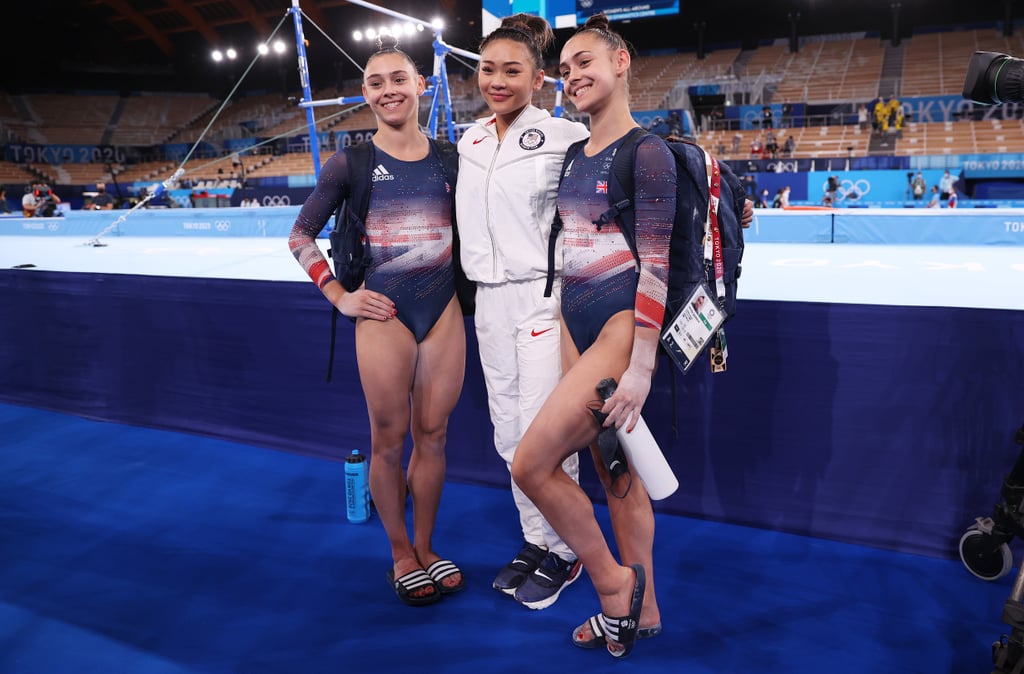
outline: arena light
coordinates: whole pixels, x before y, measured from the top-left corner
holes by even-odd
[[[229,48],[224,52],[228,59],[233,60],[237,58],[238,52],[233,48]]]
[[[264,43],[260,43],[257,48],[259,54],[264,56],[268,54],[270,50],[268,46]]]
[[[422,23],[415,23],[408,21],[403,23],[395,23],[391,25],[381,25],[353,31],[352,36],[353,40],[357,42],[364,40],[371,41],[375,40],[380,36],[392,36],[396,38],[413,38],[425,29]]]
[[[211,53],[211,57],[213,61],[218,62],[222,61],[224,57],[223,53],[219,50],[215,50]]]
[[[276,53],[280,54],[286,52],[286,47],[285,43],[281,40],[276,40],[273,44],[273,49]]]
[[[440,18],[434,18],[431,22],[432,27],[436,30],[440,30],[444,28],[444,21]]]

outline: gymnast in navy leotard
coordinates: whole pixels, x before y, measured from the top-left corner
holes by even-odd
[[[362,386],[370,430],[369,486],[378,517],[385,530],[392,555],[387,572],[389,585],[401,601],[412,606],[431,603],[466,586],[459,567],[432,550],[432,538],[445,476],[445,450],[448,419],[461,393],[465,364],[465,323],[454,291],[452,210],[454,185],[449,185],[436,145],[427,139],[418,125],[419,102],[426,84],[409,55],[397,49],[389,35],[389,43],[369,58],[363,76],[362,92],[378,123],[373,138],[368,210],[365,220],[373,260],[362,286],[348,292],[335,277],[316,239],[349,191],[351,166],[344,151],[334,155],[325,162],[315,187],[301,209],[288,240],[291,251],[327,299],[340,313],[355,319],[355,360],[359,372],[346,371],[349,383]],[[347,426],[358,422],[362,410],[338,409]],[[412,497],[412,529],[406,522],[406,494]],[[404,462],[406,439],[411,436],[413,450]]]
[[[454,279],[452,266],[451,187],[446,181],[440,157],[432,152],[423,160],[401,161],[376,148],[366,226],[374,260],[366,275],[366,288],[384,294],[395,304],[398,319],[412,332],[417,342],[423,341],[454,295]],[[323,168],[317,189],[304,206],[296,223],[296,235],[307,243],[318,235],[341,201],[339,187],[348,183],[348,167],[343,150],[330,158]],[[331,280],[320,276],[330,273],[329,266],[319,266],[314,249],[307,249],[311,255],[299,257],[302,263],[310,262],[308,269],[312,278],[319,283]]]
[[[597,592],[601,612],[586,619],[572,631],[572,642],[582,648],[604,647],[615,657],[627,656],[641,636],[656,636],[663,628],[653,580],[654,515],[648,493],[625,459],[631,475],[613,478],[597,441],[601,425],[628,433],[636,429],[651,387],[667,290],[669,246],[676,204],[675,165],[671,151],[659,137],[646,137],[637,147],[633,178],[638,263],[614,222],[598,229],[593,220],[609,209],[609,177],[613,154],[637,124],[629,109],[630,49],[603,13],[590,17],[561,50],[559,68],[567,98],[590,119],[590,136],[580,152],[564,166],[558,196],[558,210],[563,223],[562,315],[566,328],[562,342],[563,376],[519,442],[511,469],[513,479],[578,556]],[[586,493],[558,470],[562,460],[588,445],[608,503],[616,545],[613,552]],[[608,378],[618,382],[615,391],[603,401],[599,400],[598,384]]]
[[[423,160],[401,161],[376,148],[366,227],[373,255],[373,263],[367,271],[365,288],[385,294],[396,306],[398,319],[412,332],[418,343],[425,338],[454,295],[452,263],[451,188],[446,182],[440,157],[432,152]],[[329,159],[323,168],[317,188],[304,205],[292,236],[307,245],[318,235],[341,201],[341,186],[348,183],[348,165],[341,150]],[[315,282],[321,284],[331,280],[329,265],[316,259],[318,251],[313,244],[299,259]]]
[[[559,190],[559,212],[564,224],[562,314],[572,339],[581,354],[594,343],[608,319],[622,310],[634,309],[636,325],[660,329],[663,317],[668,275],[668,249],[675,206],[675,164],[669,149],[658,139],[649,136],[638,145],[634,178],[637,240],[640,270],[617,224],[609,222],[598,229],[594,222],[609,208],[607,183],[613,156],[623,141],[616,141],[590,158],[580,151],[569,168]]]
[[[423,160],[403,163],[378,149],[366,223],[368,236],[373,252],[373,265],[367,270],[366,287],[384,294],[395,302],[398,319],[410,329],[417,342],[422,342],[454,296],[454,279],[452,263],[451,186],[446,183],[440,157],[433,153]]]

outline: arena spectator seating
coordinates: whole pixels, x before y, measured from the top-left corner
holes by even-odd
[[[312,152],[295,152],[274,157],[267,163],[255,166],[246,173],[250,177],[284,176],[295,175],[309,175],[313,174]],[[321,153],[321,162],[327,161],[327,155]]]
[[[8,161],[0,161],[0,184],[10,185],[11,184],[28,184],[40,177],[25,168],[23,165],[18,165]]]
[[[637,111],[679,108],[687,84],[719,82],[746,85],[753,104],[782,102],[847,105],[848,113],[828,119],[799,120],[811,123],[783,130],[777,118],[775,134],[780,147],[788,135],[795,136],[794,158],[864,156],[870,152],[903,155],[931,155],[1017,152],[1022,146],[1024,128],[1020,120],[963,120],[927,123],[908,117],[901,134],[892,134],[881,147],[870,148],[871,133],[849,123],[857,106],[873,102],[881,92],[883,67],[894,82],[893,93],[901,98],[960,94],[969,58],[977,50],[1024,54],[1022,31],[1006,38],[997,29],[971,29],[915,34],[896,48],[880,38],[844,35],[802,38],[799,51],[791,53],[784,39],[745,50],[730,47],[709,49],[702,60],[692,52],[643,55],[635,58],[631,84],[632,108]],[[221,109],[222,102],[206,94],[73,94],[0,94],[0,128],[7,143],[147,147],[170,143],[194,144],[201,134],[215,147],[225,140],[280,138],[308,134],[305,111],[281,92],[239,96]],[[56,184],[87,185],[100,181],[162,181],[178,167],[176,161],[135,161],[128,167],[101,162],[0,164],[0,181],[17,184],[40,178]],[[309,151],[275,156],[282,146],[267,144],[243,159],[246,177],[312,174]],[[315,107],[318,133],[370,130],[376,125],[372,114],[365,105]],[[186,176],[205,183],[240,181],[233,151],[221,151],[224,156],[209,158],[209,147],[196,150],[186,167]],[[763,131],[712,129],[701,134],[699,141],[732,162],[750,158],[751,141]],[[450,71],[454,119],[463,124],[486,114],[473,76]],[[316,100],[358,96],[359,82],[351,82],[341,89],[329,88],[313,92]],[[556,88],[548,83],[535,98],[537,106],[553,109]],[[571,103],[563,97],[562,104],[570,116],[581,118]],[[739,135],[738,151],[733,151],[733,137]],[[333,149],[323,145],[321,160]],[[423,100],[424,122],[429,103]]]
[[[1007,38],[995,29],[974,29],[962,31],[952,31],[918,34],[906,42],[900,92],[901,97],[944,95],[961,95],[969,61],[975,51],[991,51],[1013,54],[1024,54],[1024,41],[1019,30],[1011,37]]]
[[[110,144],[124,146],[146,146],[167,142],[178,129],[189,124],[217,106],[217,101],[207,94],[149,95],[144,94],[124,98],[123,108],[110,140]]]
[[[823,39],[802,44],[799,51],[791,56],[785,69],[779,74],[781,78],[774,95],[776,101],[786,100],[813,103],[841,101],[868,101],[878,96],[878,86],[884,55],[884,49],[877,38],[861,38],[857,39]]]
[[[118,181],[128,182],[153,180],[154,181],[161,181],[171,175],[177,167],[177,164],[165,161],[143,161],[124,168],[115,174]]]
[[[896,139],[894,153],[900,155],[933,155],[1020,152],[1024,136],[1024,122],[1017,120],[967,120],[947,122],[924,123],[920,124],[912,122],[904,127],[902,138]]]
[[[46,144],[66,144],[97,145],[104,144],[103,134],[118,105],[119,97],[112,95],[76,95],[72,97],[60,94],[35,94],[22,97],[31,119],[11,125],[12,130],[30,142]]]
[[[284,96],[279,94],[261,94],[250,96],[244,96],[230,102],[220,111],[222,103],[217,101],[200,115],[178,128],[171,138],[173,142],[195,143],[205,130],[207,134],[203,139],[218,140],[265,135],[264,127],[276,123],[284,116],[293,117],[302,115],[295,105]],[[220,112],[213,126],[206,130],[218,109]]]

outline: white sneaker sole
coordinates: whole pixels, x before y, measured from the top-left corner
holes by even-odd
[[[579,578],[582,573],[582,565],[580,565],[575,575],[571,575],[554,594],[544,599],[532,602],[525,602],[515,599],[522,605],[533,610],[540,610],[548,607],[555,603],[563,590],[567,587],[575,582]]]

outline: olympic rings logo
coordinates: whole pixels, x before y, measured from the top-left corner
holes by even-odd
[[[60,227],[59,228],[59,224],[55,222],[50,222],[48,226],[49,231],[54,232],[58,231]]]
[[[262,201],[264,206],[287,206],[291,205],[290,198],[288,195],[268,195],[263,197]]]
[[[865,179],[852,180],[848,179],[843,179],[839,184],[837,194],[839,199],[848,199],[852,201],[860,199],[867,195],[871,190],[871,184],[869,180]],[[823,191],[827,191],[828,187],[827,179],[822,185]]]
[[[221,232],[227,232],[230,228],[230,221],[217,221],[215,224],[216,229]]]

